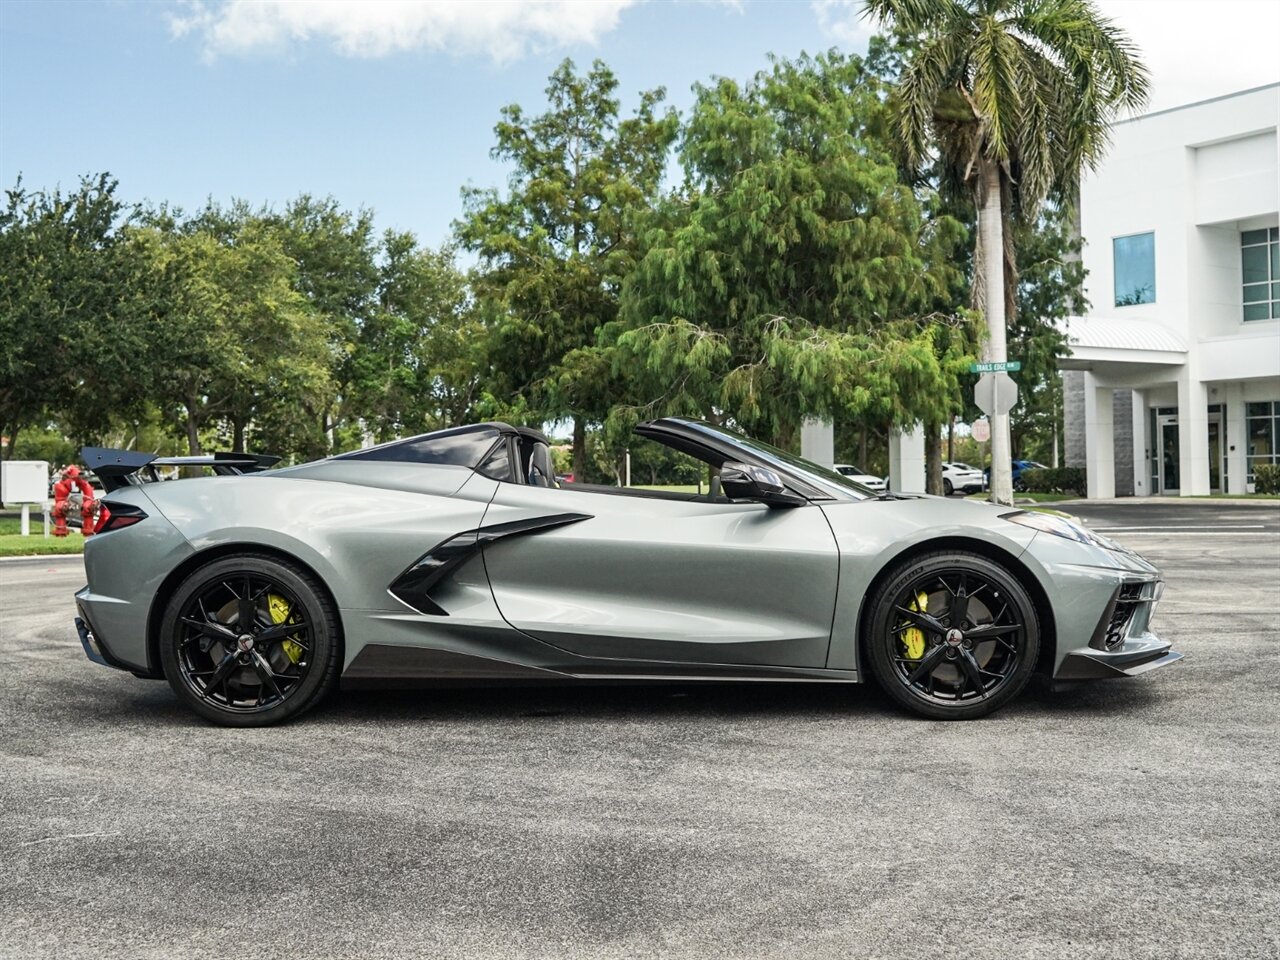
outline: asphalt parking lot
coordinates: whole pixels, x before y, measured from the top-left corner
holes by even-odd
[[[1155,623],[1187,655],[1185,661],[1137,680],[1107,682],[1056,694],[1038,687],[994,717],[961,725],[910,720],[870,688],[764,685],[347,693],[301,722],[279,729],[237,732],[207,726],[179,707],[165,683],[144,681],[88,663],[71,628],[71,592],[84,582],[78,557],[0,564],[0,955],[7,957],[857,958],[984,957],[1280,957],[1280,506],[1075,504],[1068,508],[1163,566],[1169,585]]]

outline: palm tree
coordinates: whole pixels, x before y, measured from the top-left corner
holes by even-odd
[[[988,332],[983,356],[990,361],[1006,360],[1006,305],[1011,305],[1016,283],[1010,218],[1033,219],[1047,197],[1073,206],[1081,173],[1096,168],[1107,148],[1110,123],[1123,111],[1135,111],[1146,102],[1150,78],[1131,39],[1088,0],[865,0],[865,14],[912,39],[895,94],[895,129],[909,166],[916,170],[932,156],[940,157],[948,171],[973,193],[980,216],[975,248],[974,302],[985,310]],[[992,500],[1012,503],[1008,415],[992,418]]]

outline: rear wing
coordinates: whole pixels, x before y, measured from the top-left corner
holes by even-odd
[[[217,475],[239,475],[262,471],[279,462],[281,457],[234,452],[217,452],[210,455],[166,457],[141,452],[107,448],[86,447],[81,450],[82,463],[99,478],[107,492],[129,485],[161,480],[158,467],[208,467]]]

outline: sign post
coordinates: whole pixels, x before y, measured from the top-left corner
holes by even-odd
[[[991,418],[996,419],[1006,416],[1016,404],[1018,399],[1018,386],[1007,374],[1020,371],[1021,361],[1005,361],[980,362],[971,364],[970,371],[981,375],[974,389],[975,404]],[[991,499],[996,502],[996,479],[995,444],[993,443],[990,477]]]

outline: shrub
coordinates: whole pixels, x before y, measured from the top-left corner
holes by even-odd
[[[1263,494],[1280,494],[1280,464],[1261,464],[1254,467],[1255,483],[1255,492]]]
[[[1055,493],[1082,496],[1086,494],[1086,469],[1077,467],[1062,467],[1026,470],[1021,473],[1021,480],[1027,491],[1041,493]]]

